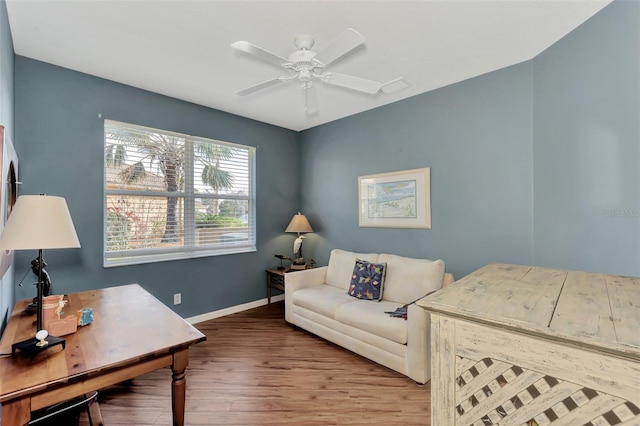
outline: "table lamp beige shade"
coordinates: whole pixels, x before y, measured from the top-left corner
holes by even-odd
[[[0,239],[0,250],[26,250],[33,249],[38,250],[39,265],[43,265],[42,249],[78,248],[80,245],[65,199],[61,197],[41,195],[25,195],[18,198],[6,223]],[[42,276],[39,276],[37,300],[37,331],[42,330]]]
[[[302,233],[314,232],[310,224],[305,216],[299,212],[295,215],[294,215],[286,229],[285,232],[294,232],[298,234],[298,237]]]
[[[305,237],[300,234],[303,233],[314,232],[310,224],[305,216],[299,212],[295,215],[294,215],[286,229],[285,232],[293,233],[293,232],[297,233],[297,237],[294,243],[293,249],[294,255],[297,259],[293,263],[304,263],[302,255],[302,242]]]
[[[25,195],[18,198],[6,223],[0,241],[0,247],[4,250],[48,249],[65,248],[79,248],[80,244],[64,197],[41,195]]]

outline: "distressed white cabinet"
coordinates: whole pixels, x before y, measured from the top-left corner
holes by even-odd
[[[431,315],[432,384],[432,426],[530,425],[575,426],[640,425],[640,278],[627,277],[504,264],[490,264],[419,302]]]

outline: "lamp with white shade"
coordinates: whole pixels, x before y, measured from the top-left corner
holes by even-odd
[[[36,309],[37,314],[36,325],[37,338],[27,340],[14,344],[18,349],[33,353],[45,348],[51,343],[63,343],[64,339],[47,337],[47,333],[42,333],[43,282],[42,278],[43,258],[43,249],[79,248],[80,245],[65,199],[61,197],[41,195],[25,195],[18,198],[6,223],[0,239],[0,250],[38,250],[39,273],[38,275]]]

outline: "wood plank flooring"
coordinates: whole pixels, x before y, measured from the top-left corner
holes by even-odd
[[[207,341],[191,347],[190,363],[187,373],[187,394],[185,424],[193,425],[430,425],[430,386],[418,386],[413,380],[284,322],[283,301],[274,304],[200,323],[195,326],[207,336]],[[170,370],[164,369],[102,391],[99,397],[101,411],[106,426],[124,426],[171,425]],[[89,425],[84,415],[80,425]]]

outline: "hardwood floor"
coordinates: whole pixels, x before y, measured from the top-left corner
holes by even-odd
[[[196,325],[207,337],[207,341],[192,347],[187,375],[187,394],[185,424],[191,425],[430,425],[430,384],[421,387],[408,378],[284,322],[283,301],[271,305],[208,321]],[[170,369],[164,369],[100,392],[99,400],[105,426],[121,426],[171,425],[170,384]],[[89,425],[84,415],[80,424]]]

